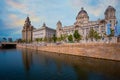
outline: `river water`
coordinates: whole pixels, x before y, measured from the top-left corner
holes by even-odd
[[[7,50],[0,50],[0,80],[120,80],[120,62],[107,60],[96,59],[85,57],[81,57],[68,55],[52,53],[38,51],[34,50],[20,49],[11,49]]]

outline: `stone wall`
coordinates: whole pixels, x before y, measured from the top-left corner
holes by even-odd
[[[72,44],[68,43],[70,44],[58,44],[60,45],[53,44],[41,45],[37,44],[39,45],[31,44],[28,45],[24,44],[17,44],[17,48],[25,48],[37,50],[51,52],[53,52],[61,54],[64,53],[62,54],[67,54],[81,56],[92,57],[97,58],[108,59],[112,60],[116,60],[120,61],[120,44],[116,44],[110,43],[112,44],[108,43],[110,44],[100,43],[91,43],[87,44],[81,43],[82,44],[78,43],[80,44],[74,43],[75,44],[71,43]]]

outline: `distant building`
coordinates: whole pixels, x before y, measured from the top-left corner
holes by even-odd
[[[12,38],[8,38],[8,42],[13,42]]]
[[[28,16],[25,21],[25,23],[23,27],[22,34],[22,40],[25,40],[27,42],[32,41],[33,35],[32,37],[34,27],[31,25],[31,22]]]
[[[49,38],[53,37],[54,34],[56,34],[56,30],[53,29],[46,26],[45,22],[42,27],[38,29],[34,29],[33,32],[33,40],[37,39],[35,38],[40,38],[44,39],[45,38]]]
[[[88,36],[89,32],[91,28],[98,32],[102,37],[105,33],[106,31],[106,25],[108,21],[111,23],[111,27],[113,30],[116,23],[116,18],[115,14],[116,10],[111,6],[108,6],[108,7],[105,12],[104,15],[105,15],[105,19],[99,19],[95,21],[89,21],[89,17],[87,13],[84,9],[85,8],[81,8],[81,10],[78,14],[76,18],[76,21],[73,25],[69,26],[65,26],[63,27],[61,22],[59,20],[57,24],[56,33],[57,37],[60,37],[62,35],[68,35],[72,34],[73,36],[74,31],[77,30],[79,30],[77,31],[81,34],[79,35],[82,35],[82,40],[85,41]]]

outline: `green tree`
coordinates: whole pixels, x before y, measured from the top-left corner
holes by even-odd
[[[109,37],[113,37],[114,35],[114,30],[113,29],[109,29],[111,30],[111,34],[107,36]]]
[[[82,36],[78,33],[78,30],[75,30],[74,35],[73,33],[75,40],[75,41],[79,42],[80,41]]]
[[[55,34],[54,34],[52,38],[55,43],[57,39],[57,38]]]
[[[64,36],[62,34],[60,37],[61,42],[62,41],[64,40]]]
[[[17,39],[16,42],[19,43],[23,43],[23,40],[20,38],[21,39]]]
[[[94,34],[95,32],[93,28],[91,29],[90,30],[88,36],[91,40],[92,42],[94,38]]]
[[[97,31],[94,31],[94,37],[96,41],[99,39],[101,39],[101,37],[98,32],[97,34]]]
[[[92,42],[94,38],[97,42],[98,39],[101,39],[101,35],[100,37],[98,32],[97,34],[97,30],[96,32],[93,28],[91,29],[90,30],[88,36],[91,40]]]
[[[38,38],[38,42],[41,42],[42,40],[42,38]]]
[[[64,39],[63,35],[60,35],[61,40],[65,40]]]
[[[61,41],[62,40],[60,36],[59,38],[58,36],[57,41]]]
[[[71,35],[68,36],[68,41],[71,42],[73,42],[73,36]]]
[[[18,39],[18,42],[23,43],[25,43],[25,40],[22,39]]]
[[[47,42],[48,39],[46,37],[42,40],[45,42]]]
[[[110,41],[112,36],[113,38],[114,34],[114,30],[113,29],[109,29],[111,30],[111,34],[107,36],[109,39],[109,43]]]
[[[42,42],[42,38],[40,38],[40,42]]]
[[[31,43],[32,41],[33,40],[28,40],[28,43]]]
[[[52,38],[50,38],[52,37],[48,38],[48,42],[52,42]]]
[[[61,34],[61,39],[62,41],[66,41],[66,38],[69,36],[67,34],[63,34],[62,36]]]
[[[37,38],[34,40],[38,43],[39,42],[39,38]]]
[[[7,42],[7,39],[5,38],[3,38],[3,42]]]

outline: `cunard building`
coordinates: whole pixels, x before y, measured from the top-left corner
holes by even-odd
[[[108,8],[106,9],[104,13],[105,17],[106,18],[99,20],[101,19],[99,19],[95,21],[89,21],[89,17],[87,13],[88,12],[83,9],[85,8],[81,8],[81,10],[78,14],[76,18],[76,21],[73,25],[69,26],[65,26],[63,27],[61,22],[59,21],[58,20],[56,32],[57,37],[60,37],[62,35],[68,35],[72,34],[73,36],[74,31],[77,30],[79,30],[77,31],[81,34],[79,35],[82,35],[82,40],[86,40],[86,39],[88,36],[90,29],[92,28],[100,34],[100,36],[103,36],[104,35],[106,30],[106,26],[107,22],[110,22],[111,23],[111,27],[113,30],[116,22],[116,17],[115,12],[116,12],[115,8],[111,7],[113,6],[108,6]]]

